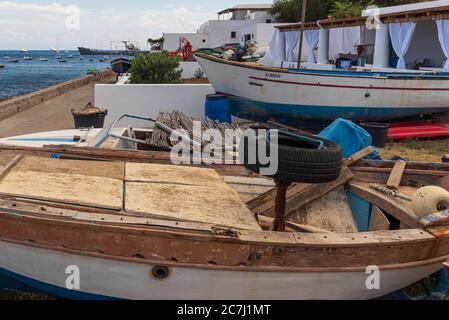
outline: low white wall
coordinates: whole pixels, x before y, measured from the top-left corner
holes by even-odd
[[[180,67],[182,70],[182,78],[185,79],[190,79],[195,77],[195,73],[200,69],[202,70],[198,62],[180,62]]]
[[[99,107],[108,109],[108,114],[104,125],[109,125],[119,116],[124,113],[128,113],[148,117],[156,118],[160,111],[167,111],[180,110],[189,116],[204,116],[204,110],[205,96],[215,92],[210,84],[124,84],[120,85],[114,84],[99,84],[95,86],[95,105]],[[143,126],[147,127],[151,126],[149,122],[135,120],[130,122],[126,121],[126,125],[130,124],[134,126]]]

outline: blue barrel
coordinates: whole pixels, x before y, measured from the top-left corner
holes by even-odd
[[[212,120],[225,123],[231,123],[230,101],[227,95],[223,94],[210,94],[206,96],[205,109],[205,113],[206,117]]]

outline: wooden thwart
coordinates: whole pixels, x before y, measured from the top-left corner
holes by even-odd
[[[369,183],[363,182],[355,182],[353,181],[348,184],[349,188],[348,189],[355,194],[365,199],[381,209],[384,210],[409,227],[422,227],[412,209],[409,202],[401,199],[392,198],[379,192],[374,190],[369,187]]]

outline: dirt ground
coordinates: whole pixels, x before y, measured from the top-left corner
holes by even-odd
[[[399,156],[408,160],[430,162],[441,162],[444,155],[449,153],[449,138],[442,139],[414,140],[410,139],[399,142],[389,142],[385,148],[379,148],[380,155],[385,159],[388,159],[395,156]]]

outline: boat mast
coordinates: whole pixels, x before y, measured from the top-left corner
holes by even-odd
[[[302,10],[300,38],[299,44],[298,63],[298,70],[301,69],[301,60],[303,44],[304,34],[305,24],[306,16],[307,4],[307,0],[303,0],[302,5]]]

